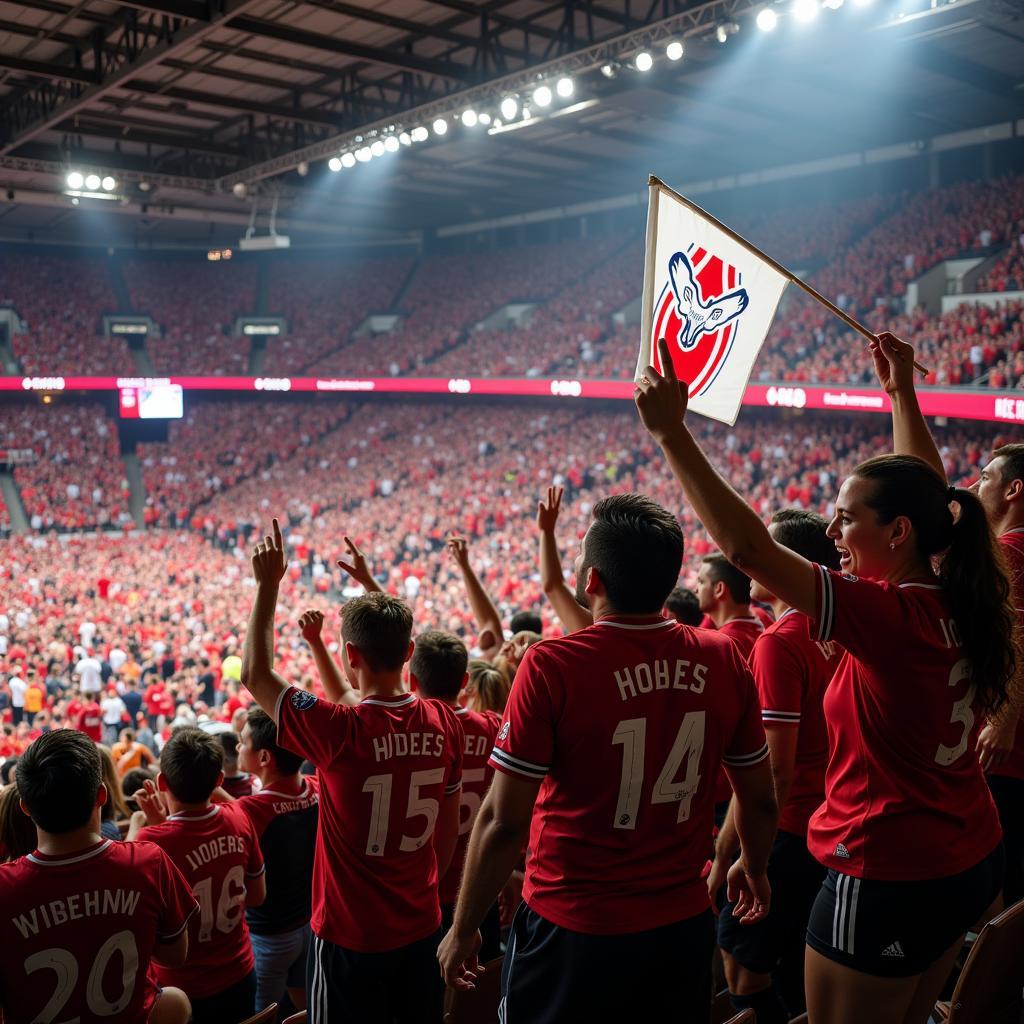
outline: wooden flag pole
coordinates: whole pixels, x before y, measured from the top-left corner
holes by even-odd
[[[826,308],[850,327],[869,341],[876,340],[876,336],[867,328],[796,275],[700,207],[677,192],[654,175],[650,175],[648,184],[666,192],[679,202],[710,222],[734,241],[768,264],[791,283],[797,286]],[[930,371],[915,360],[914,368],[925,375]]]

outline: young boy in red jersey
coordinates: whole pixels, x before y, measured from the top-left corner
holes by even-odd
[[[451,926],[471,829],[494,775],[489,759],[501,722],[501,716],[492,711],[477,713],[459,705],[458,698],[468,679],[468,652],[464,643],[454,635],[436,630],[427,630],[417,636],[410,666],[410,677],[414,687],[422,696],[443,701],[457,714],[465,736],[458,843],[449,868],[440,881],[439,896],[442,912],[442,927],[446,932]],[[482,945],[480,954],[484,962],[500,955],[500,914],[496,903],[481,924]]]
[[[734,1010],[755,1009],[758,1024],[783,1024],[804,1011],[803,984],[804,946],[807,923],[825,871],[807,851],[807,826],[811,815],[824,799],[824,780],[828,757],[828,738],[823,709],[824,694],[838,666],[841,650],[835,643],[817,643],[809,638],[809,620],[755,582],[750,589],[754,599],[771,604],[776,620],[756,639],[750,661],[759,695],[780,812],[779,827],[767,870],[774,900],[766,919],[753,925],[741,925],[727,903],[718,917],[718,941],[723,954],[726,977]],[[784,509],[773,516],[769,531],[776,542],[810,560],[834,569],[839,565],[838,553],[826,533],[828,522],[822,517],[808,510]],[[715,862],[708,883],[712,898],[723,883],[739,845],[731,810],[717,838]]]
[[[253,954],[244,914],[244,906],[260,906],[266,895],[263,858],[255,831],[247,816],[232,804],[212,804],[210,798],[223,779],[223,751],[218,739],[196,728],[182,728],[174,733],[162,751],[156,788],[151,782],[134,796],[141,809],[134,817],[129,837],[154,843],[163,849],[184,875],[200,905],[200,913],[190,923],[190,952],[186,964],[172,969],[158,967],[156,974],[159,983],[181,987],[192,1001],[192,1024],[223,1024],[253,1015],[256,985]],[[148,824],[139,829],[142,817]]]
[[[749,660],[755,642],[764,630],[764,625],[751,609],[751,579],[731,564],[720,553],[703,557],[698,574],[697,591],[700,610],[710,617],[718,631],[736,643],[745,659]]]
[[[713,921],[703,874],[712,826],[716,774],[724,763],[735,790],[743,852],[728,878],[739,916],[762,917],[771,898],[765,874],[777,817],[766,743],[753,679],[735,644],[716,632],[683,626],[661,613],[680,571],[684,537],[670,512],[639,494],[622,494],[598,502],[576,563],[577,599],[593,611],[594,625],[530,647],[520,666],[490,760],[497,773],[474,825],[452,928],[437,951],[448,984],[471,987],[480,943],[479,926],[518,859],[530,830],[523,901],[514,921],[502,978],[502,1019],[508,1024],[631,1019],[640,1003],[651,1020],[706,1021],[710,1012]]]
[[[166,987],[161,990],[150,976],[150,966],[176,967],[184,963],[188,950],[187,921],[198,909],[184,878],[166,855],[152,844],[123,844],[101,838],[100,810],[108,798],[96,745],[79,731],[59,730],[41,736],[24,753],[17,764],[17,783],[23,809],[37,826],[38,850],[0,867],[0,964],[0,1007],[5,1024],[75,1019],[83,1024],[187,1024],[191,1008],[183,991]]]
[[[288,685],[274,670],[273,622],[279,584],[286,569],[280,525],[274,520],[273,535],[256,547],[252,562],[258,590],[246,637],[242,682],[277,723],[280,745],[308,758],[319,770],[321,803],[313,882],[313,939],[307,983],[309,1024],[352,1020],[367,1024],[441,1021],[442,991],[432,953],[441,929],[437,879],[447,870],[457,837],[464,737],[457,717],[447,705],[406,692],[401,672],[412,651],[412,615],[403,601],[375,592],[346,603],[342,627],[344,668],[362,698],[356,703],[331,703]],[[338,684],[351,701],[353,687],[339,679]]]

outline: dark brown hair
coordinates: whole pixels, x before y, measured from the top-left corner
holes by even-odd
[[[455,635],[439,630],[427,630],[417,636],[410,666],[410,672],[415,678],[424,696],[444,700],[453,700],[458,696],[466,675],[468,660],[468,652],[464,643]]]
[[[224,755],[223,747],[217,738],[196,727],[185,727],[175,731],[161,752],[160,769],[172,794],[182,803],[197,804],[208,800],[218,783],[218,779],[223,769]]]
[[[413,624],[412,612],[406,604],[398,598],[379,592],[373,592],[351,600],[343,606],[342,639],[357,648],[373,672],[398,671],[407,659]]]

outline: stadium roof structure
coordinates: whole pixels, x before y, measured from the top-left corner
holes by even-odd
[[[278,228],[308,242],[387,242],[421,231],[475,223],[513,223],[543,207],[605,203],[629,190],[640,196],[649,171],[675,184],[786,177],[780,170],[862,164],[1024,132],[1024,0],[823,0],[795,0],[815,21],[803,26],[790,4],[753,0],[362,0],[0,0],[0,237],[85,237],[97,231],[93,210],[120,211],[154,244],[236,237],[256,213],[260,225],[275,208]],[[114,179],[116,200],[69,195],[65,177],[72,169]],[[534,91],[571,77],[573,93],[539,106]],[[781,18],[775,32],[758,32],[755,18],[768,5]],[[358,163],[333,175],[327,159],[364,150]],[[502,99],[517,97],[517,116],[501,118]],[[464,110],[485,114],[489,124],[462,124]],[[665,57],[670,41],[684,44],[682,59]],[[650,71],[637,68],[640,51],[654,57]],[[440,118],[448,129],[441,136],[430,127]],[[428,138],[408,144],[416,128]]]

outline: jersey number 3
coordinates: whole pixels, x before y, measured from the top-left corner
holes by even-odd
[[[678,802],[677,824],[689,819],[692,800],[701,779],[699,771],[705,736],[705,711],[686,713],[670,752],[651,792],[650,802],[654,804]],[[615,813],[614,828],[635,830],[644,779],[647,719],[642,718],[621,721],[613,733],[612,745],[622,745],[622,769]],[[681,780],[676,780],[684,758],[686,762],[686,772]]]

